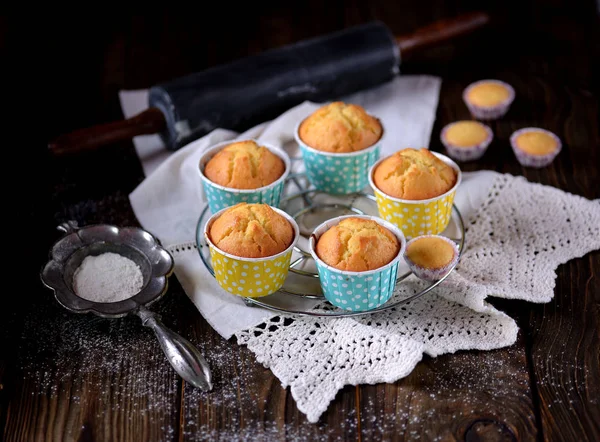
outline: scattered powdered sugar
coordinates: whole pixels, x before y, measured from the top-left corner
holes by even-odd
[[[143,277],[139,266],[130,259],[119,254],[111,252],[107,252],[96,256],[87,256],[73,275],[73,284],[75,293],[82,298],[92,301],[107,303],[120,301],[131,297],[138,293],[143,287]]]
[[[455,438],[456,422],[473,422],[487,416],[502,416],[507,428],[519,427],[520,415],[532,407],[526,356],[521,346],[486,352],[461,352],[423,360],[419,369],[392,389],[380,386],[362,386],[357,407],[355,386],[348,386],[340,392],[331,411],[315,424],[308,423],[304,415],[296,410],[289,389],[282,390],[276,378],[256,360],[251,351],[232,340],[225,340],[214,333],[200,329],[197,335],[178,325],[183,304],[189,303],[180,289],[152,306],[166,325],[190,339],[205,356],[213,371],[214,389],[210,392],[203,392],[187,384],[181,389],[181,380],[167,362],[154,335],[134,316],[111,320],[65,312],[51,297],[38,300],[37,307],[26,314],[17,361],[29,394],[43,396],[51,407],[72,407],[73,416],[88,415],[93,427],[85,429],[101,440],[106,422],[125,422],[125,428],[147,428],[153,432],[147,440],[226,441],[269,441],[273,440],[310,441],[355,439],[359,431],[364,440],[408,439],[415,440],[446,440]],[[572,362],[548,359],[548,377],[539,380],[538,385],[545,389],[559,382],[553,374],[562,369],[573,368]],[[564,403],[579,403],[584,386],[579,379],[572,379],[559,399]],[[71,437],[76,441],[79,429],[63,420],[55,424],[75,433]],[[37,419],[23,408],[14,411],[23,419]],[[429,425],[434,420],[448,425],[448,432],[440,434],[440,427]],[[590,375],[583,370],[580,380]]]
[[[62,420],[55,423],[56,427],[64,427],[65,431],[90,431],[99,440],[104,440],[106,422],[126,422],[133,427],[161,428],[160,437],[149,437],[149,440],[171,440],[179,409],[178,395],[181,379],[170,366],[152,330],[142,326],[140,319],[133,315],[118,319],[103,319],[90,314],[75,314],[65,310],[51,297],[38,300],[36,308],[28,312],[24,320],[16,362],[26,386],[27,394],[44,396],[43,400],[62,410],[67,406],[73,407],[73,416],[89,416],[93,428],[80,429],[73,426],[78,420],[74,418],[73,422]],[[176,297],[170,295],[153,306],[152,310],[160,315],[165,325],[179,332],[176,311],[178,307]],[[65,439],[80,440],[74,435]],[[113,428],[113,432],[125,430]],[[20,412],[27,413],[26,408]]]

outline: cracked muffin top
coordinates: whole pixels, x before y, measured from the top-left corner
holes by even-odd
[[[425,148],[418,149],[406,148],[395,153],[382,161],[373,173],[373,182],[379,190],[392,197],[409,200],[425,200],[442,195],[451,189],[456,184],[457,172],[449,165],[445,163]]]
[[[321,235],[315,247],[316,255],[328,265],[342,271],[370,271],[384,266],[392,261],[397,255],[401,247],[398,238],[389,230],[373,220],[352,217],[344,219]]]
[[[226,209],[213,223],[208,232],[210,239],[217,248],[232,255],[249,258],[261,258],[275,255],[285,250],[292,244],[295,232],[289,221],[266,204],[256,204],[240,203]]]
[[[255,189],[269,185],[279,179],[285,171],[285,164],[283,160],[264,146],[260,146],[252,140],[231,143],[211,158],[206,165],[204,171],[205,176],[214,183],[225,187],[239,189]]]
[[[365,149],[373,145],[381,138],[383,131],[380,121],[366,112],[364,108],[358,105],[337,101],[321,107],[303,121],[299,128],[298,135],[305,144],[316,150],[333,153],[351,153]]]

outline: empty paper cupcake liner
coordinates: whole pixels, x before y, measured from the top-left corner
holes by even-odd
[[[364,215],[349,215],[331,219],[323,223],[315,229],[309,240],[309,250],[316,263],[322,290],[325,297],[331,304],[348,311],[368,311],[385,304],[392,296],[395,288],[399,263],[405,249],[406,241],[402,232],[390,223],[377,217]],[[321,235],[330,228],[338,224],[342,219],[356,217],[375,221],[395,234],[401,245],[400,251],[392,261],[384,266],[370,271],[360,272],[342,271],[328,265],[319,258],[315,250],[316,244]]]
[[[559,137],[549,131],[540,128],[531,127],[518,130],[513,133],[510,138],[510,144],[517,159],[522,166],[536,168],[542,168],[548,166],[562,150],[562,143]],[[516,141],[517,137],[524,133],[532,131],[542,132],[552,137],[557,142],[557,148],[551,153],[544,155],[536,155],[530,154],[524,151],[517,146]]]
[[[434,269],[425,268],[418,265],[408,258],[405,252],[404,259],[413,273],[419,278],[429,282],[435,282],[442,278],[457,264],[459,257],[459,250],[457,244],[450,239],[443,236],[435,235],[424,235],[413,239],[408,242],[406,247],[408,248],[412,242],[425,237],[434,237],[442,239],[452,246],[454,253],[453,259],[446,265],[440,268]]]
[[[373,173],[377,167],[385,158],[380,159],[369,171],[368,178],[375,195],[380,216],[401,230],[404,236],[408,239],[427,234],[438,234],[444,231],[450,222],[456,190],[460,184],[462,178],[462,174],[457,164],[449,158],[436,152],[431,152],[457,171],[457,179],[455,185],[445,193],[434,198],[423,200],[409,200],[392,197],[380,191],[375,185],[373,179]]]
[[[278,208],[272,207],[277,213],[285,217],[290,223],[294,230],[294,238],[291,245],[285,250],[275,255],[262,258],[248,258],[236,256],[221,250],[212,243],[208,233],[213,222],[225,209],[213,214],[204,227],[204,238],[209,246],[211,259],[215,277],[219,285],[228,292],[236,296],[256,298],[266,296],[274,293],[282,287],[287,277],[292,254],[299,237],[299,227],[292,217]]]
[[[453,144],[447,141],[446,136],[448,131],[455,123],[451,123],[443,128],[440,138],[442,143],[445,147],[447,152],[450,157],[458,161],[465,162],[479,159],[483,156],[493,139],[493,131],[486,125],[484,125],[487,135],[486,139],[481,143],[466,147],[453,145]]]
[[[506,114],[515,98],[515,92],[513,87],[507,83],[497,80],[480,80],[469,85],[463,92],[463,100],[470,112],[476,119],[487,120],[491,120],[500,118]],[[491,106],[479,106],[472,103],[467,99],[468,94],[473,87],[482,83],[492,83],[499,84],[507,88],[509,92],[509,97],[503,102],[497,105]]]
[[[300,138],[299,133],[300,121],[295,130],[295,139],[300,147],[308,178],[311,184],[318,190],[333,194],[349,194],[363,191],[368,184],[368,170],[379,158],[380,151],[382,144],[383,136],[373,145],[360,151],[348,153],[339,153],[323,152],[306,145]]]
[[[210,147],[201,157],[199,167],[199,171],[207,201],[210,209],[213,214],[223,209],[237,204],[242,202],[267,204],[274,207],[279,207],[280,200],[283,192],[285,181],[291,170],[290,159],[283,150],[256,140],[250,140],[256,142],[259,146],[264,146],[283,160],[285,165],[284,174],[271,184],[255,189],[238,189],[226,187],[215,183],[208,179],[204,174],[204,169],[209,160],[217,153],[228,145],[241,140],[230,140]]]

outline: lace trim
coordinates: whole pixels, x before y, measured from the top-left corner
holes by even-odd
[[[600,200],[591,201],[550,187],[528,182],[522,177],[499,174],[495,179],[482,206],[466,222],[467,245],[456,271],[435,291],[402,307],[362,317],[331,319],[316,319],[281,315],[235,335],[239,342],[254,352],[258,361],[272,370],[285,387],[289,386],[300,410],[306,414],[309,421],[316,422],[341,387],[362,383],[393,382],[409,374],[425,353],[434,356],[459,350],[477,349],[486,350],[508,346],[515,342],[518,329],[514,320],[484,301],[487,296],[521,299],[533,302],[547,302],[552,298],[557,265],[600,248]],[[394,296],[403,298],[415,292],[424,283],[412,276],[396,289]]]
[[[185,253],[191,251],[197,251],[198,249],[196,243],[192,242],[184,242],[186,243],[181,243],[168,246],[164,248],[170,253],[175,256],[176,255]]]

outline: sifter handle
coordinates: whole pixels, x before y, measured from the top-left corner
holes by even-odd
[[[162,131],[166,125],[165,119],[163,114],[158,108],[150,108],[128,119],[104,124],[82,129],[60,136],[49,144],[50,151],[58,155],[87,151],[101,146],[119,141],[128,140],[138,135],[151,134]]]
[[[472,32],[484,26],[489,22],[490,18],[488,14],[484,12],[472,12],[448,19],[443,19],[425,27],[421,28],[410,34],[396,37],[396,41],[401,53],[401,57],[404,58],[420,50]]]
[[[212,376],[208,364],[197,348],[187,340],[166,327],[160,320],[158,316],[143,306],[140,306],[136,311],[144,326],[151,328],[154,332],[169,362],[179,375],[186,381],[194,386],[206,391],[212,390]]]

